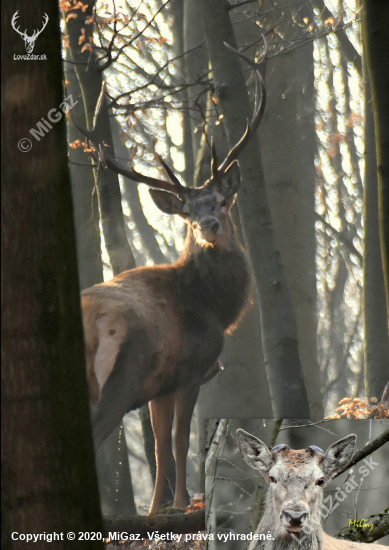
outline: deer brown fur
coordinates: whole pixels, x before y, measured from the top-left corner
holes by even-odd
[[[122,167],[99,144],[100,164],[136,181],[142,181],[155,188],[149,191],[157,206],[165,213],[179,215],[189,224],[186,244],[180,259],[172,265],[145,267],[129,270],[106,282],[85,290],[82,295],[88,379],[92,398],[99,403],[93,419],[93,432],[96,449],[117,426],[125,413],[148,402],[156,444],[157,473],[155,490],[150,512],[154,512],[161,506],[164,482],[171,457],[172,423],[175,418],[175,443],[176,477],[175,506],[186,506],[186,460],[189,442],[191,418],[201,384],[213,377],[219,370],[218,358],[223,348],[224,334],[237,323],[247,302],[250,280],[246,255],[236,238],[230,212],[241,182],[236,158],[259,124],[265,106],[265,92],[261,75],[257,69],[257,82],[261,95],[252,120],[242,137],[218,167],[214,146],[212,146],[212,177],[200,188],[184,187],[160,158],[171,182],[152,178]],[[93,142],[93,132],[83,131]]]
[[[286,445],[278,445],[270,451],[265,443],[240,428],[237,432],[239,449],[245,461],[253,468],[257,469],[270,485],[267,494],[264,513],[256,531],[258,536],[270,534],[270,540],[254,540],[248,550],[344,550],[381,549],[385,547],[378,544],[357,543],[336,539],[324,533],[321,521],[321,515],[323,503],[323,489],[333,477],[347,467],[352,458],[355,446],[356,436],[351,434],[331,445],[325,453],[317,447],[311,446],[302,450],[292,450]]]

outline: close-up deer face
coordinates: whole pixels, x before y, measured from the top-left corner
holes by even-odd
[[[326,452],[315,446],[311,446],[301,450],[293,450],[285,444],[278,445],[271,450],[260,440],[242,430],[237,431],[239,449],[245,461],[253,468],[258,469],[270,486],[268,496],[268,502],[272,507],[275,530],[290,534],[299,533],[310,520],[320,523],[321,518],[320,513],[323,496],[323,488],[337,473],[343,470],[351,460],[355,446],[356,436],[350,435],[330,446]]]
[[[229,166],[224,174],[215,179],[211,179],[199,188],[183,188],[179,197],[165,191],[157,190],[149,190],[155,203],[162,212],[169,214],[178,214],[191,227],[196,241],[203,246],[210,246],[225,245],[231,231],[229,216],[229,210],[233,204],[240,185],[240,178],[238,165],[235,161]]]
[[[319,465],[320,458],[324,455],[320,450],[315,451],[310,448],[299,451],[292,450],[285,444],[281,449],[272,451],[272,465],[268,473],[268,480],[270,484],[270,490],[273,497],[276,511],[282,525],[288,533],[300,531],[315,511],[317,502],[320,497],[324,483],[323,471]]]

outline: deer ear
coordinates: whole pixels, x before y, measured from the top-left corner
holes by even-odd
[[[243,458],[249,466],[260,471],[262,475],[266,476],[270,469],[272,462],[272,457],[270,452],[265,443],[241,429],[237,429],[237,434],[238,446]]]
[[[163,212],[167,214],[182,214],[183,202],[174,195],[172,193],[160,190],[150,189],[149,191],[150,195],[157,207]]]
[[[321,466],[328,481],[347,466],[351,460],[354,452],[356,441],[356,435],[352,434],[332,444],[327,450],[321,463]]]
[[[239,166],[237,161],[233,161],[227,169],[222,178],[221,191],[226,199],[235,195],[238,191],[241,183],[240,176]]]

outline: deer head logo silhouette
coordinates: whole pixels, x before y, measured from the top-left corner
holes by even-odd
[[[45,12],[43,20],[43,27],[39,30],[34,30],[33,34],[30,37],[27,33],[27,28],[24,32],[20,32],[19,27],[16,27],[16,21],[19,16],[17,10],[13,16],[12,21],[11,19],[11,24],[14,30],[21,36],[24,41],[27,53],[31,54],[33,52],[36,40],[40,34],[46,26],[49,20],[49,18]]]

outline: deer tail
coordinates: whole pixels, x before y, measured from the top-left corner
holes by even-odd
[[[131,330],[121,345],[113,368],[102,390],[100,400],[92,420],[93,435],[95,450],[97,450],[103,442],[118,425],[126,413],[134,408],[136,398],[145,379],[152,369],[154,355],[148,332],[144,329]]]

